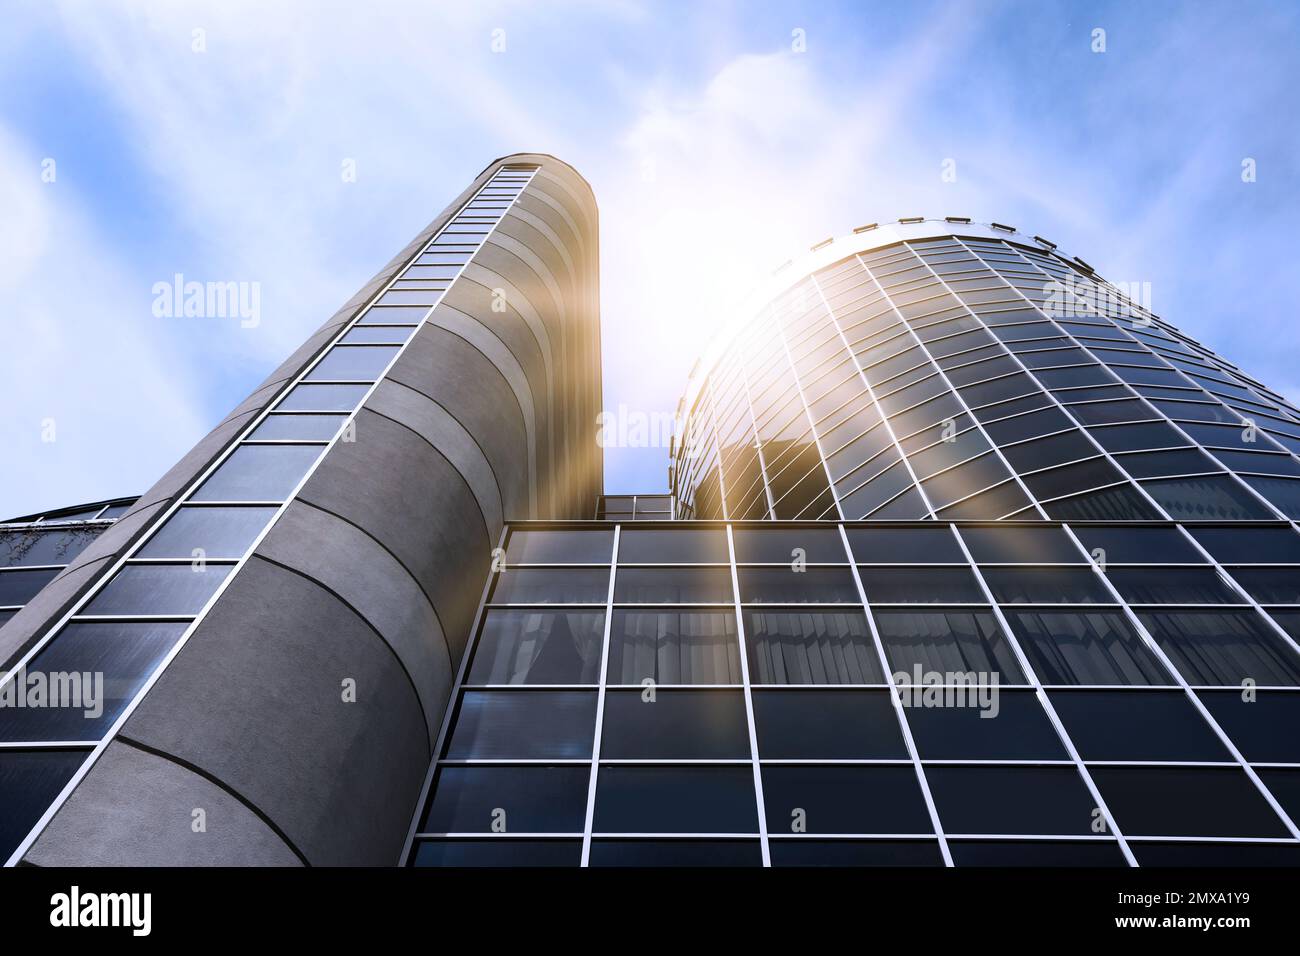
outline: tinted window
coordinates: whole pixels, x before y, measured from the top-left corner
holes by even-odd
[[[1193,611],[1140,614],[1142,621],[1188,682],[1194,685],[1237,685],[1248,678],[1258,685],[1293,685],[1300,681],[1300,661],[1292,648],[1253,611]]]
[[[282,411],[326,411],[349,412],[355,409],[369,389],[369,385],[308,384],[296,385],[276,408]]]
[[[987,603],[985,596],[969,568],[865,568],[861,569],[860,574],[868,600],[873,603]]]
[[[925,528],[913,527],[909,528],[853,528],[847,530],[854,557],[859,563],[966,563],[965,558],[948,527],[935,527]]]
[[[764,611],[746,613],[746,637],[750,663],[750,679],[756,683],[822,684],[867,683],[884,683],[878,656],[863,612]]]
[[[202,550],[202,556],[211,559],[240,559],[278,509],[271,507],[208,507],[190,506],[178,509],[138,552],[137,557],[195,559],[195,550]]]
[[[628,568],[620,567],[616,575],[615,600],[622,603],[730,603],[734,601],[730,570],[725,568]]]
[[[775,530],[738,528],[733,531],[737,562],[790,564],[798,558],[810,563],[844,563],[848,560],[838,531],[829,529],[792,528]]]
[[[1300,569],[1258,567],[1260,568],[1234,568],[1229,570],[1235,580],[1259,603],[1300,604]]]
[[[271,414],[249,436],[249,440],[327,440],[332,439],[346,419],[346,415]]]
[[[1287,837],[1289,832],[1247,776],[1240,769],[1198,768],[1138,768],[1094,767],[1090,772],[1117,824],[1126,835]]]
[[[912,611],[878,610],[874,615],[893,673],[904,672],[913,683],[920,683],[915,673],[972,673],[997,676],[1002,683],[1021,683],[1023,676],[1010,648],[991,613],[958,610]]]
[[[742,567],[738,570],[742,603],[860,603],[860,598],[850,571],[846,569],[813,567],[799,571],[783,568]]]
[[[721,530],[679,528],[670,530],[624,529],[620,538],[619,563],[726,563],[729,559],[725,532]]]
[[[982,572],[997,601],[1011,603],[1117,603],[1092,570],[1087,568],[985,568]]]
[[[759,753],[763,759],[907,759],[907,754],[899,728],[895,709],[887,693],[881,691],[797,690],[760,690],[753,693],[753,701]]]
[[[232,569],[231,565],[197,564],[178,565],[126,565],[113,578],[86,606],[85,613],[108,615],[192,615],[197,614]]]
[[[24,528],[20,529],[0,529],[0,568],[12,566],[57,565],[67,565],[101,533],[101,528],[74,529],[55,531],[45,531]]]
[[[0,606],[10,605],[15,606],[26,604],[62,570],[60,568],[30,570],[26,569],[0,571]]]
[[[602,759],[742,759],[750,756],[747,721],[743,695],[738,691],[696,691],[660,689],[653,693],[636,690],[611,690],[606,694],[601,749]]]
[[[975,560],[982,563],[1079,563],[1086,560],[1062,529],[1054,527],[975,527],[960,529],[961,535]]]
[[[610,833],[690,832],[711,833],[755,833],[758,829],[753,771],[750,766],[697,767],[608,765],[600,768],[597,781],[597,794],[593,827],[596,831]]]
[[[288,497],[322,452],[320,445],[241,445],[215,471],[192,496],[195,501],[283,501]]]
[[[1126,601],[1133,603],[1146,603],[1237,604],[1244,603],[1244,599],[1226,584],[1213,568],[1161,568],[1123,569],[1113,568],[1106,574]]]
[[[1124,867],[1128,865],[1116,842],[1112,840],[1060,841],[1015,841],[958,840],[948,842],[955,866],[1091,867]]]
[[[764,799],[769,833],[797,833],[796,825],[805,826],[808,833],[931,833],[932,825],[913,767],[811,766],[767,766],[762,769]]]
[[[1094,803],[1077,771],[1071,767],[943,767],[927,767],[926,776],[945,832],[961,834],[1092,834]]]
[[[507,546],[507,562],[515,564],[539,563],[544,564],[608,564],[611,558],[613,543],[613,532],[609,530],[512,530]]]
[[[496,575],[490,600],[497,604],[542,604],[551,603],[574,604],[605,604],[608,595],[609,571],[605,569],[551,569],[509,568]]]
[[[447,766],[439,769],[433,799],[421,825],[421,832],[443,833],[500,832],[581,832],[584,827],[590,770],[588,766],[561,765],[557,766],[490,766],[468,767]]]
[[[604,614],[600,612],[561,612],[488,610],[485,614],[468,681],[475,684],[548,684],[595,683],[599,676]]]
[[[1007,618],[1020,640],[1021,646],[1044,684],[1162,684],[1170,682],[1157,660],[1146,648],[1121,613],[1097,611],[1028,611],[1008,610]]]
[[[418,841],[413,864],[420,867],[511,867],[535,866],[542,867],[577,866],[581,863],[582,840],[512,840],[496,838],[488,840],[442,840]]]
[[[1104,553],[1094,558],[1101,563],[1203,563],[1204,559],[1175,527],[1137,527],[1133,528],[1074,526],[1073,530],[1089,554],[1099,549]]]
[[[736,636],[736,621],[734,612],[620,611],[615,613],[610,638],[608,680],[609,684],[640,684],[645,678],[661,684],[716,684],[741,683],[739,651]]]
[[[990,694],[991,688],[985,687],[978,697],[975,688],[926,689],[937,705],[927,705],[927,694],[904,691],[907,719],[921,759],[1067,759],[1068,755],[1033,692],[1000,691]]]
[[[324,355],[320,361],[307,375],[309,380],[374,381],[397,353],[398,346],[336,346]]]
[[[917,840],[821,840],[801,838],[797,839],[772,839],[770,843],[770,858],[773,866],[942,866],[943,862],[936,842]]]
[[[753,840],[606,840],[593,840],[590,850],[589,866],[673,867],[696,866],[708,867],[763,866],[760,842]]]
[[[596,699],[595,692],[575,691],[466,691],[463,695],[446,756],[452,759],[525,759],[538,758],[591,759],[594,732]]]
[[[1218,519],[1245,520],[1269,519],[1275,516],[1229,477],[1210,477],[1145,481],[1141,484],[1170,516],[1177,520],[1214,520]]]
[[[1236,527],[1232,528],[1201,528],[1189,529],[1196,540],[1216,559],[1225,563],[1300,563],[1300,538],[1290,528],[1280,527],[1248,528]]]
[[[86,751],[29,751],[1,750],[0,755],[0,806],[4,806],[4,813],[0,814],[0,857],[7,859],[43,814],[88,755]]]
[[[1219,761],[1232,759],[1226,748],[1182,692],[1069,690],[1053,692],[1050,697],[1052,704],[1083,759],[1116,761]]]

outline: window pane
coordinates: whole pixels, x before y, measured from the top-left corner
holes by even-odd
[[[1300,537],[1289,528],[1281,527],[1250,528],[1246,527],[1190,528],[1192,536],[1216,559],[1225,563],[1300,563]]]
[[[608,594],[609,572],[605,569],[561,569],[509,568],[497,574],[490,599],[495,604],[605,604]]]
[[[1292,568],[1279,568],[1259,567],[1257,568],[1229,568],[1232,577],[1259,603],[1300,604],[1300,569]]]
[[[800,571],[784,568],[742,567],[738,569],[742,603],[860,603],[860,597],[848,569],[813,567]]]
[[[199,612],[232,569],[230,565],[198,564],[178,565],[128,565],[122,568],[86,607],[84,613],[95,615],[193,615]]]
[[[762,611],[745,613],[745,622],[751,682],[770,684],[877,684],[885,682],[864,613],[845,612]]]
[[[1170,683],[1163,669],[1119,612],[1093,611],[1025,611],[1009,610],[1006,617],[1020,640],[1021,646],[1042,682],[1046,684],[1112,684],[1141,685]]]
[[[1074,526],[1073,530],[1090,554],[1099,549],[1104,553],[1095,559],[1100,563],[1149,563],[1158,564],[1181,563],[1204,563],[1204,559],[1175,527],[1104,527]]]
[[[1300,694],[1286,691],[1260,691],[1251,700],[1243,699],[1243,693],[1234,690],[1222,692],[1202,691],[1197,694],[1213,716],[1248,761],[1259,762],[1300,763],[1300,735],[1294,729],[1300,725]]]
[[[958,840],[948,843],[955,866],[999,867],[1004,866],[1049,867],[1124,867],[1128,865],[1114,840],[1060,841],[1052,842],[1018,840],[1014,841]]]
[[[767,530],[738,528],[733,531],[737,562],[791,564],[797,559],[812,563],[846,563],[847,559],[844,547],[837,530],[801,528]]]
[[[487,610],[485,615],[469,676],[469,684],[562,684],[595,683],[599,676],[604,617],[603,612],[562,612]]]
[[[725,532],[721,530],[680,528],[670,530],[624,529],[620,538],[619,563],[726,563],[729,559]]]
[[[612,554],[613,530],[594,530],[511,530],[507,546],[507,561],[512,564],[549,563],[609,564]]]
[[[860,563],[966,563],[966,559],[948,527],[911,528],[853,528],[847,530],[854,557]]]
[[[709,867],[762,866],[761,843],[753,840],[725,840],[713,841],[684,839],[668,840],[605,840],[592,841],[589,862],[589,866],[674,867],[700,866]]]
[[[67,673],[92,676],[88,687],[85,680],[74,682],[74,690],[81,691],[81,700],[69,699],[66,706],[39,708],[5,708],[0,711],[0,740],[97,740],[107,730],[186,629],[186,623],[73,622],[65,626],[25,667],[29,678],[35,674]],[[102,686],[93,678],[102,673]]]
[[[86,751],[6,751],[0,751],[0,805],[5,809],[0,815],[0,858],[7,859],[43,814],[88,755]]]
[[[1174,520],[1223,519],[1236,520],[1269,519],[1275,516],[1229,477],[1210,477],[1143,481],[1142,485]]]
[[[987,603],[985,596],[969,568],[877,568],[865,567],[859,570],[868,600],[874,604],[903,603]]]
[[[609,690],[606,695],[601,747],[601,759],[744,759],[750,756],[747,721],[743,695],[738,691],[699,691],[658,689],[651,697],[639,690]]]
[[[97,528],[42,531],[26,528],[0,529],[0,568],[21,566],[50,565],[67,565],[99,536],[102,529]]]
[[[1300,844],[1201,843],[1183,842],[1176,843],[1144,842],[1132,844],[1133,851],[1141,867],[1231,867],[1300,866]]]
[[[942,866],[943,862],[936,842],[919,840],[847,840],[843,839],[823,840],[801,838],[797,839],[773,839],[769,845],[772,866]]]
[[[1226,748],[1182,692],[1070,690],[1052,692],[1050,699],[1083,760],[1128,761],[1219,761],[1232,759]]]
[[[1005,603],[1116,603],[1113,597],[1090,568],[985,568],[982,572],[996,599]]]
[[[308,374],[308,380],[374,381],[398,352],[398,346],[336,346],[324,355],[320,361]]]
[[[202,557],[209,559],[237,559],[243,556],[253,541],[278,510],[273,507],[185,507],[178,509],[138,552],[137,557],[195,559],[195,550],[202,550]]]
[[[21,569],[0,571],[0,606],[11,606],[25,605],[62,570],[52,567],[51,569]]]
[[[944,830],[950,834],[1092,834],[1094,803],[1077,771],[1071,767],[932,767],[926,767],[926,775]]]
[[[741,682],[739,651],[736,638],[736,624],[734,612],[618,611],[613,620],[607,681],[611,684],[639,684],[648,678],[659,684],[724,684]]]
[[[307,383],[295,386],[276,408],[281,411],[327,411],[350,412],[356,408],[371,386],[360,384],[317,384]]]
[[[1011,650],[991,613],[956,610],[920,612],[882,610],[873,612],[893,672],[906,674],[911,683],[922,683],[926,674],[958,674],[997,675],[1001,683],[1022,683],[1023,676]]]
[[[913,767],[809,766],[766,766],[762,770],[764,798],[769,833],[799,832],[794,829],[797,824],[805,825],[808,833],[898,833],[919,834],[932,832],[932,825]]]
[[[249,436],[250,440],[328,440],[333,438],[346,419],[346,415],[272,414],[267,416]]]
[[[885,691],[798,690],[760,690],[753,693],[753,701],[759,753],[763,759],[907,759],[907,755],[894,707]]]
[[[725,568],[620,568],[617,573],[615,587],[615,600],[621,603],[732,603],[734,599],[730,571]]]
[[[1094,767],[1090,771],[1117,824],[1126,835],[1288,837],[1289,832],[1248,777],[1239,769],[1201,768],[1138,768]]]
[[[596,696],[593,691],[464,691],[446,756],[451,759],[591,759],[594,733]]]
[[[1239,604],[1245,601],[1225,583],[1213,568],[1151,568],[1147,569],[1113,568],[1107,572],[1107,576],[1126,601],[1131,603],[1172,604],[1184,603],[1197,604]]]
[[[1267,627],[1255,611],[1192,611],[1139,614],[1142,622],[1189,683],[1196,685],[1237,685],[1248,678],[1258,685],[1293,685],[1300,682],[1300,661],[1292,648]]]
[[[945,689],[926,687],[924,695],[915,689],[903,691],[907,720],[921,758],[934,760],[949,759],[1068,759],[1066,751],[1033,692],[1000,691],[987,685],[983,688],[961,687]]]
[[[418,841],[413,865],[420,867],[513,867],[535,866],[539,867],[580,866],[582,847],[582,840],[512,840],[496,838],[488,840],[444,840]]]
[[[758,828],[753,772],[750,766],[693,767],[671,766],[646,767],[609,765],[599,768],[594,823],[595,831],[609,833],[691,832],[712,833],[756,833]]]
[[[322,447],[313,445],[243,445],[236,448],[192,496],[196,501],[283,501],[287,498],[320,455]]]
[[[503,824],[507,832],[581,832],[584,827],[590,767],[581,765],[553,766],[486,766],[466,767],[446,766],[439,769],[432,802],[421,826],[421,832],[440,833],[501,832],[498,828]]]
[[[1085,559],[1063,530],[1053,527],[974,527],[960,529],[960,533],[975,560],[981,563],[1082,563]]]

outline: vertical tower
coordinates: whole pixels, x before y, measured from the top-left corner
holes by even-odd
[[[252,394],[0,630],[0,664],[19,671],[104,674],[103,711],[8,709],[0,712],[0,777],[25,819],[10,819],[0,857],[38,864],[388,864],[398,858],[488,567],[506,517],[587,517],[601,489],[602,465],[594,435],[600,392],[596,205],[588,185],[571,167],[547,155],[517,154],[496,161]]]

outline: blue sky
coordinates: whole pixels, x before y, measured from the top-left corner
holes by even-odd
[[[772,268],[817,241],[865,222],[915,215],[990,218],[1051,238],[1114,281],[1150,283],[1153,309],[1292,399],[1300,398],[1300,350],[1292,284],[1300,236],[1300,131],[1293,102],[1300,83],[1300,8],[1288,3],[724,3],[334,3],[8,3],[0,43],[0,378],[5,384],[0,505],[3,516],[143,491],[497,155],[526,150],[555,153],[592,182],[600,208],[605,406],[647,413],[672,411],[709,330]],[[152,287],[178,273],[190,280],[261,283],[261,323],[154,316]],[[664,449],[610,449],[605,476],[609,491],[662,490],[667,476]],[[1257,181],[1242,182],[1242,159],[1256,161]],[[1093,29],[1105,29],[1105,52],[1093,53]],[[343,182],[341,165],[355,160],[356,182]],[[504,30],[505,51],[492,51],[493,30]],[[955,162],[956,181],[942,180],[945,159]]]

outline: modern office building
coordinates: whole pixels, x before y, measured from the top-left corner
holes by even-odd
[[[196,450],[107,527],[105,511],[70,516],[107,528],[80,552],[54,555],[72,525],[43,515],[2,527],[14,538],[0,590],[24,605],[0,631],[0,663],[33,671],[106,671],[105,713],[0,710],[0,801],[15,809],[0,829],[0,855],[27,864],[152,863],[502,865],[1297,865],[1300,855],[1300,411],[1037,237],[957,218],[864,227],[784,267],[737,314],[696,367],[680,407],[669,494],[603,496],[595,429],[600,400],[595,202],[583,180],[553,157],[522,155],[499,160]]]

